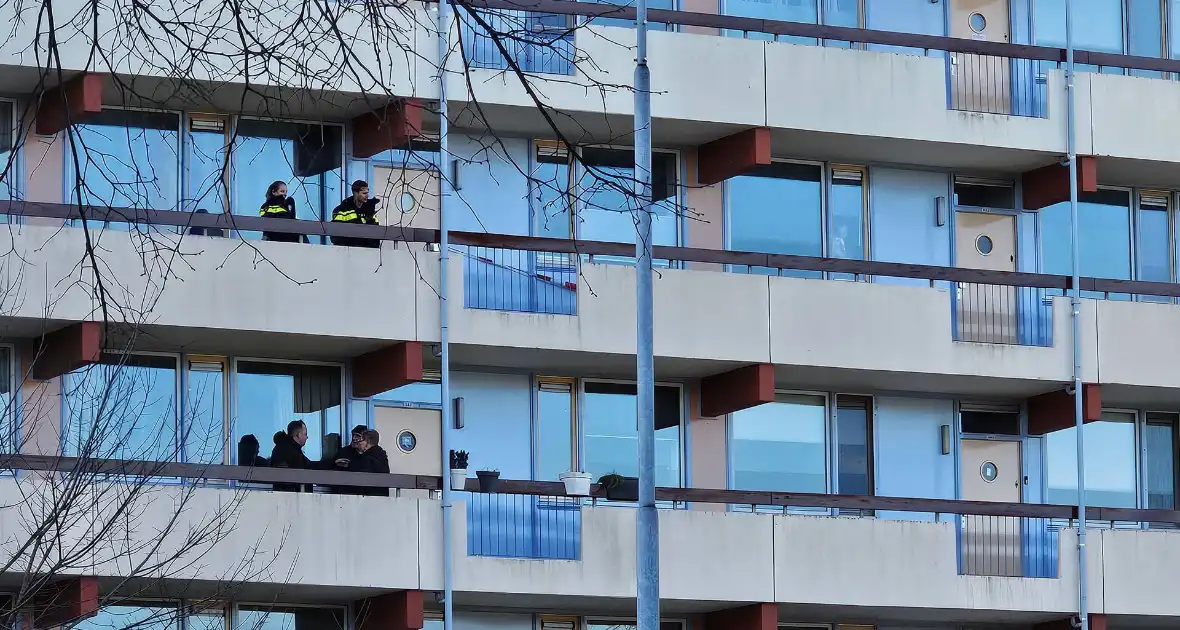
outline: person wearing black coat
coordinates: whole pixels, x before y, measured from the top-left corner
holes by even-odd
[[[333,210],[331,221],[337,223],[379,225],[376,208],[381,199],[369,196],[369,184],[362,180],[357,180],[351,186],[353,195],[345,199]],[[337,236],[332,236],[332,245],[342,246],[380,248],[380,241],[373,239]]]
[[[265,218],[276,218],[293,219],[297,218],[295,199],[287,196],[287,187],[284,181],[275,181],[267,189],[266,201],[261,204],[259,216]],[[263,231],[263,240],[285,242],[307,242],[306,235],[277,232],[267,232]]]
[[[273,439],[275,444],[271,454],[270,463],[271,467],[277,468],[308,469],[313,468],[311,461],[305,455],[302,450],[307,441],[307,429],[305,423],[299,420],[294,420],[289,423],[285,432],[281,431],[275,434]],[[300,484],[288,484],[274,483],[275,491],[300,492]],[[311,486],[307,484],[306,491],[311,492]]]
[[[358,425],[352,429],[350,443],[339,450],[333,459],[335,470],[356,472],[357,462],[362,455],[361,447],[364,440],[364,436],[368,429],[366,425]],[[362,489],[348,486],[332,486],[332,492],[342,494],[362,494]]]
[[[266,467],[270,465],[266,458],[260,456],[260,445],[256,437],[252,434],[247,434],[240,439],[238,446],[238,453],[237,462],[239,466],[256,467]]]
[[[356,468],[357,472],[363,472],[383,474],[389,474],[390,470],[388,454],[379,444],[379,433],[373,429],[365,432],[361,448],[361,456],[357,461]],[[390,496],[389,488],[370,487],[363,489],[363,494],[370,496]]]

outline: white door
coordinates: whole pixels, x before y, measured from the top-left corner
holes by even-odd
[[[961,441],[961,487],[963,500],[1020,503],[1022,496],[1021,444],[1016,441],[965,439]],[[969,575],[982,575],[1020,577],[1023,572],[1021,547],[1022,533],[1021,518],[967,515],[962,517],[962,564],[964,572]]]
[[[993,343],[1017,343],[1019,337],[1018,324],[1018,292],[1016,287],[973,283],[957,283],[957,312],[958,340]],[[958,211],[955,215],[955,238],[957,266],[966,268],[1005,271],[1016,271],[1016,225],[1014,215]]]

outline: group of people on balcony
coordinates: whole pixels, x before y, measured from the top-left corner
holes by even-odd
[[[287,425],[286,430],[277,432],[273,437],[274,446],[269,459],[261,456],[259,442],[253,434],[243,435],[238,444],[238,464],[242,466],[318,470],[337,470],[351,472],[390,473],[388,454],[379,444],[380,434],[361,424],[352,429],[350,444],[336,450],[334,457],[316,461],[309,459],[302,450],[308,439],[307,427],[303,421],[294,420]],[[334,493],[376,496],[389,496],[389,488],[333,486],[328,489]],[[274,490],[289,492],[312,491],[312,485],[273,483]],[[335,443],[339,445],[339,434],[332,434],[326,438],[335,437]]]
[[[355,180],[351,186],[352,195],[346,198],[333,210],[331,222],[336,223],[374,225],[380,225],[376,216],[377,206],[382,201],[375,197],[370,197],[369,184],[363,180]],[[293,219],[297,218],[295,199],[287,196],[288,191],[286,183],[282,181],[274,181],[267,189],[266,201],[261,205],[259,213],[261,217]],[[332,236],[332,243],[341,246],[379,248],[381,241],[374,239],[337,236]],[[291,242],[307,242],[307,237],[301,234],[274,232],[263,232],[263,239],[268,241]]]

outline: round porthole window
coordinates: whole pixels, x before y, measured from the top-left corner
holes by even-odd
[[[399,198],[399,207],[402,213],[410,213],[416,208],[416,199],[410,192],[403,192]]]
[[[974,13],[969,16],[969,25],[972,31],[977,34],[981,33],[986,29],[987,21],[983,15],[979,13]]]
[[[985,482],[990,483],[994,482],[998,476],[998,467],[992,462],[988,461],[983,463],[980,470],[981,477]]]
[[[988,235],[979,235],[976,240],[976,246],[977,250],[980,254],[986,256],[993,252],[994,244],[992,240]]]
[[[405,453],[411,453],[416,447],[417,439],[413,432],[406,430],[402,430],[397,436],[397,443],[399,450]]]

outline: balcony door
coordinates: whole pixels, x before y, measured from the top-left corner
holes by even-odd
[[[1011,114],[1010,60],[1003,57],[962,53],[953,53],[950,60],[951,69],[953,108],[959,110],[1000,114]],[[1008,0],[950,0],[950,36],[960,38],[1005,43],[1010,41]]]
[[[962,439],[961,444],[961,487],[963,500],[1021,503],[1021,442],[1012,440]],[[1022,535],[1021,518],[1008,517],[967,515],[962,517],[962,566],[964,574],[1017,577],[1023,576]]]
[[[956,297],[957,339],[964,341],[999,343],[1017,343],[1019,337],[1018,320],[1019,308],[1016,287],[974,283],[958,283]],[[1016,217],[1010,214],[979,212],[965,212],[960,210],[955,213],[955,248],[957,267],[998,271],[1016,271]]]

